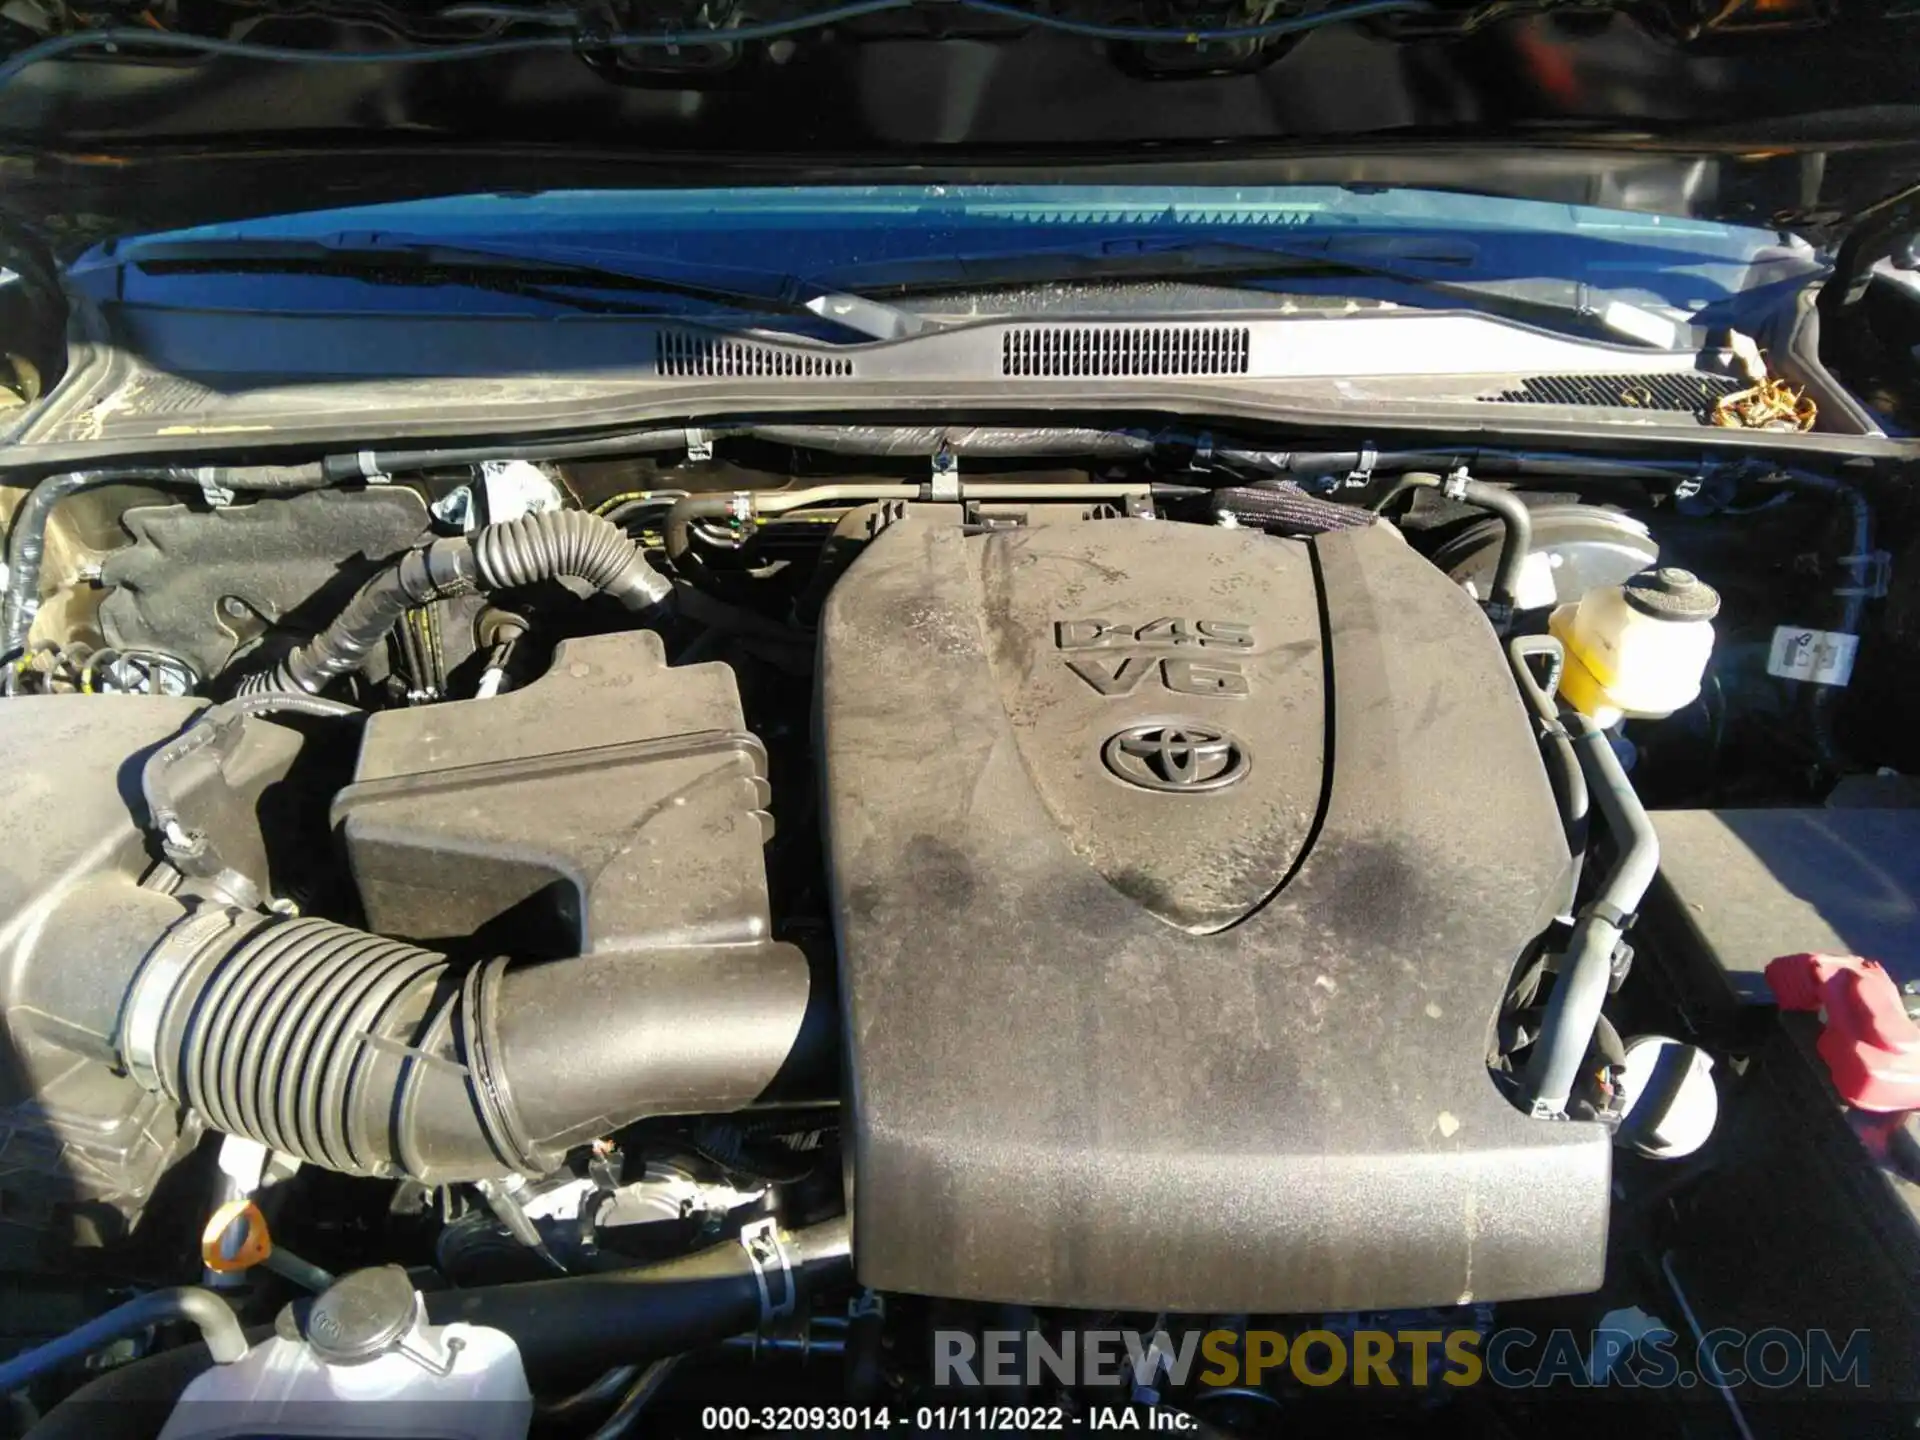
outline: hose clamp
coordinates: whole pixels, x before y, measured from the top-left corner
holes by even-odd
[[[163,934],[136,972],[121,1014],[117,1047],[128,1075],[149,1092],[172,1095],[162,1075],[159,1060],[162,1030],[171,1001],[182,980],[212,941],[234,928],[233,915],[224,909],[209,909],[186,919]]]
[[[1594,900],[1580,912],[1583,917],[1590,917],[1608,925],[1623,934],[1632,928],[1637,918],[1636,913],[1602,900]]]
[[[535,1146],[519,1124],[508,1086],[493,1050],[494,1020],[498,1007],[498,988],[508,964],[502,956],[471,966],[462,983],[461,1008],[469,1019],[464,1058],[477,1111],[492,1149],[503,1161],[525,1171],[539,1168]]]
[[[790,1258],[782,1242],[776,1221],[771,1217],[763,1217],[744,1226],[738,1239],[753,1269],[760,1300],[762,1325],[793,1314],[796,1307],[797,1291]],[[779,1294],[776,1301],[769,1276],[777,1265]]]
[[[1364,444],[1356,456],[1356,464],[1346,477],[1344,484],[1345,488],[1363,488],[1371,484],[1375,467],[1378,461],[1378,450],[1370,441]]]
[[[1466,499],[1466,490],[1471,478],[1468,467],[1462,463],[1456,466],[1445,478],[1442,487],[1442,495],[1450,501],[1461,502]]]
[[[222,483],[217,467],[208,466],[195,469],[194,474],[206,503],[211,509],[222,509],[230,506],[235,502],[236,493],[232,487]]]

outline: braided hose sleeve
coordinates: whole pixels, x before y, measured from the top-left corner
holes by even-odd
[[[1215,517],[1230,517],[1241,525],[1295,535],[1314,535],[1375,524],[1378,517],[1360,506],[1345,505],[1309,494],[1296,485],[1285,482],[1268,486],[1227,487],[1212,492],[1210,508]]]

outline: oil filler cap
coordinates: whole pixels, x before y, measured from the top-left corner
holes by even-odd
[[[1718,592],[1689,571],[1678,567],[1663,566],[1642,572],[1630,578],[1622,587],[1623,598],[1633,609],[1654,619],[1692,622],[1711,621],[1718,613],[1721,601]]]
[[[413,1328],[420,1312],[420,1298],[405,1271],[396,1265],[358,1270],[339,1279],[312,1303],[306,1318],[305,1338],[317,1356],[336,1363],[350,1363],[372,1359],[399,1346]]]

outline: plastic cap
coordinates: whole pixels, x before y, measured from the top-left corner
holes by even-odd
[[[1776,958],[1766,966],[1765,977],[1783,1011],[1824,1011],[1824,1024],[1816,1045],[1842,1099],[1859,1109],[1887,1113],[1920,1109],[1920,1029],[1906,1013],[1903,996],[1890,975],[1878,963],[1862,957],[1801,953]]]
[[[1653,618],[1674,621],[1711,621],[1718,613],[1721,603],[1719,593],[1684,568],[1664,566],[1642,572],[1630,578],[1623,587],[1624,598],[1632,608]]]
[[[419,1310],[419,1297],[405,1271],[396,1265],[360,1270],[342,1277],[313,1302],[306,1319],[306,1337],[313,1350],[323,1358],[341,1363],[369,1359],[392,1349],[410,1330]]]
[[[1696,1152],[1712,1134],[1718,1115],[1717,1089],[1711,1074],[1712,1060],[1703,1050],[1668,1037],[1655,1035],[1634,1038],[1625,1046],[1625,1059],[1615,1076],[1625,1105],[1616,1140],[1651,1158],[1676,1159]]]

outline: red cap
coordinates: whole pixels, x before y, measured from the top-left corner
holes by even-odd
[[[1825,1011],[1825,1025],[1816,1045],[1842,1098],[1857,1108],[1881,1113],[1920,1109],[1920,1029],[1907,1014],[1900,992],[1889,975],[1874,961],[1853,956],[1794,954],[1771,960],[1764,974],[1783,1011]]]

